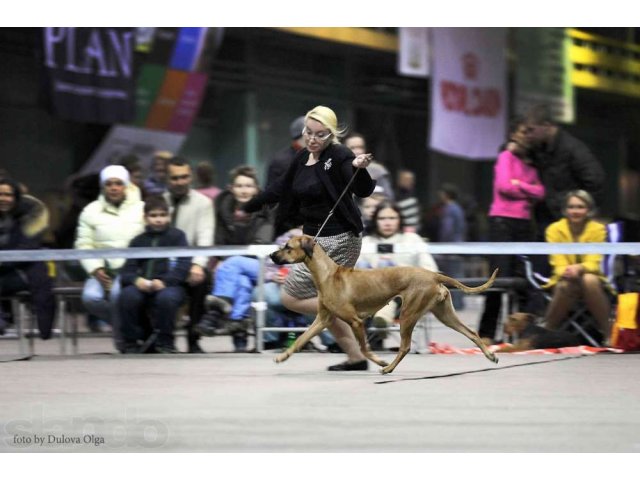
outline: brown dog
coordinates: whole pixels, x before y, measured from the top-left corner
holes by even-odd
[[[498,352],[502,353],[522,351],[536,349],[553,348],[557,348],[580,345],[580,341],[577,336],[567,332],[549,330],[535,324],[535,316],[528,313],[517,312],[510,315],[504,327],[504,331],[506,335],[518,337],[517,341],[511,345],[500,348]]]
[[[477,334],[462,323],[456,315],[451,302],[449,290],[443,285],[455,286],[467,293],[479,293],[490,287],[496,277],[497,269],[485,284],[472,288],[442,274],[415,267],[391,267],[380,269],[360,270],[337,265],[310,236],[297,236],[292,238],[279,250],[271,254],[271,259],[278,265],[304,262],[311,272],[318,291],[319,311],[314,321],[293,345],[275,358],[278,363],[285,361],[294,353],[300,350],[308,341],[327,327],[337,317],[351,326],[364,356],[382,367],[381,373],[391,373],[410,350],[411,336],[418,319],[428,311],[432,312],[443,324],[463,334],[475,343],[489,360],[497,363],[498,359],[483,343]],[[400,327],[401,343],[397,356],[389,366],[368,348],[363,320],[378,311],[394,297],[401,297]]]

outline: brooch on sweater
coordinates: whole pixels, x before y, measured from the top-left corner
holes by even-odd
[[[330,158],[325,162],[324,167],[325,170],[329,170],[332,166],[332,158]]]

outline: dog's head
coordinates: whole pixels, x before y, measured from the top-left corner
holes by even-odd
[[[534,315],[527,313],[517,312],[510,315],[509,316],[505,325],[504,330],[507,335],[514,335],[519,334],[524,331],[527,327],[529,325],[535,321]]]
[[[306,235],[293,237],[281,248],[270,255],[271,260],[278,265],[290,264],[303,262],[307,258],[312,258],[313,254],[313,250],[315,243],[312,237]]]

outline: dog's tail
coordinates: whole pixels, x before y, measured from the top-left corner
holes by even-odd
[[[500,269],[496,268],[491,276],[488,281],[481,285],[476,287],[470,287],[463,284],[455,279],[439,273],[437,275],[437,280],[442,283],[448,286],[454,286],[458,288],[466,293],[478,293],[490,288],[492,284],[493,284],[499,270]]]

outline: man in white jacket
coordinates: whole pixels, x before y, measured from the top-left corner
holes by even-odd
[[[87,205],[81,212],[76,232],[75,249],[126,248],[132,238],[144,230],[143,210],[144,204],[136,195],[127,194],[130,181],[128,172],[125,167],[118,165],[111,165],[104,168],[100,174],[101,193],[98,199]],[[82,301],[88,312],[104,322],[109,322],[112,328],[115,347],[122,352],[124,346],[120,329],[120,320],[118,302],[120,290],[118,274],[124,263],[124,259],[107,259],[94,258],[81,260],[82,266],[89,276],[85,283],[82,295]]]
[[[188,162],[180,157],[174,157],[169,160],[167,183],[168,191],[163,194],[170,207],[171,225],[183,231],[186,235],[189,246],[213,246],[215,236],[214,209],[213,202],[206,196],[191,188],[192,176],[192,169]],[[187,326],[188,348],[188,353],[204,353],[198,343],[199,337],[194,328],[198,323],[204,312],[204,299],[211,289],[211,274],[207,267],[209,261],[207,257],[197,257],[193,256],[188,281],[189,311],[190,321]]]

